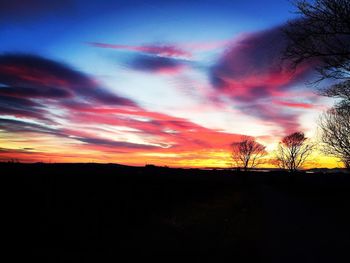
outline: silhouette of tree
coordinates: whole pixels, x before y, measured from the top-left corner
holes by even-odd
[[[348,80],[330,86],[322,90],[321,90],[320,94],[324,96],[331,97],[339,99],[339,101],[335,104],[335,108],[339,108],[350,107],[350,80]]]
[[[235,166],[235,167],[244,169],[246,172],[249,168],[253,168],[262,163],[262,157],[267,154],[265,146],[257,142],[250,137],[246,136],[242,136],[240,141],[231,144],[232,151],[231,154],[232,160]]]
[[[332,155],[340,159],[343,163],[346,168],[350,170],[350,108],[347,104],[346,106],[341,106],[335,107],[322,114],[319,122],[319,126],[322,132],[321,136],[321,140],[323,144],[322,148],[325,153]]]
[[[277,162],[280,168],[287,169],[291,172],[295,172],[302,167],[306,160],[310,155],[314,147],[314,144],[310,143],[302,132],[296,132],[286,136],[285,136],[279,144],[277,149],[275,153]]]
[[[284,31],[288,40],[288,45],[285,52],[284,57],[291,61],[295,67],[306,61],[315,61],[319,66],[316,68],[321,75],[320,80],[327,78],[340,79],[342,80],[350,78],[350,0],[318,0],[312,1],[298,0],[294,3],[301,18],[289,22]]]
[[[350,81],[344,81],[344,82],[333,85],[326,89],[322,91],[322,95],[330,97],[338,98],[344,101],[350,102]]]
[[[312,1],[300,0],[296,0],[295,5],[301,18],[288,23],[284,30],[288,39],[288,45],[284,55],[292,64],[295,67],[306,61],[316,62],[317,66],[316,69],[320,74],[319,82],[324,79],[336,79],[337,83],[320,90],[320,94],[326,96],[340,99],[333,108],[322,114],[319,123],[324,152],[340,158],[346,167],[350,169],[350,104],[350,0],[316,0]]]

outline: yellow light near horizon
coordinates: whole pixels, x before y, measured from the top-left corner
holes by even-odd
[[[21,150],[25,149],[31,161],[58,162],[83,162],[116,163],[141,166],[147,164],[152,164],[161,166],[178,167],[184,167],[188,168],[193,167],[203,168],[208,167],[219,167],[226,168],[231,167],[230,151],[221,149],[213,150],[174,152],[169,151],[163,152],[144,151],[137,150],[124,153],[111,152],[107,152],[97,149],[81,147],[84,143],[66,138],[58,138],[51,135],[31,136],[22,136],[11,134],[5,132],[1,132],[0,141],[0,148],[14,150]],[[326,156],[320,152],[315,152],[305,164],[303,168],[307,169],[314,168],[338,168],[343,166],[337,158]],[[276,167],[270,160],[274,158],[273,152],[272,151],[265,157],[266,162],[258,167],[260,168],[274,168]],[[2,158],[16,158],[16,153],[8,153],[2,152]],[[17,156],[21,157],[20,161],[25,161],[25,152]]]

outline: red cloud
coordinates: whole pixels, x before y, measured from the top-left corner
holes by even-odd
[[[301,85],[312,76],[316,62],[305,63],[296,69],[292,69],[288,61],[281,58],[286,45],[286,40],[281,26],[272,29],[242,36],[236,40],[213,68],[211,72],[211,78],[213,86],[216,92],[216,100],[221,97],[227,97],[239,108],[246,114],[250,114],[267,122],[274,123],[283,128],[286,133],[299,128],[298,117],[300,113],[295,112],[290,108],[310,108],[298,101],[298,97],[294,97],[295,104],[282,103],[286,98],[290,98],[294,86]],[[303,92],[299,92],[299,99],[306,100],[303,96]],[[313,95],[313,99],[317,96]]]
[[[185,119],[147,110],[139,106],[131,100],[108,92],[92,79],[86,75],[54,61],[34,56],[7,55],[0,57],[0,130],[29,142],[33,141],[33,148],[38,148],[38,151],[4,151],[0,152],[0,158],[11,157],[17,157],[21,160],[48,160],[49,156],[61,160],[71,160],[75,158],[83,158],[84,152],[98,152],[102,155],[123,153],[131,155],[136,154],[146,154],[156,152],[166,154],[188,154],[194,156],[203,151],[219,151],[227,149],[231,142],[237,140],[241,135],[227,133],[204,127]],[[70,155],[40,153],[40,140],[49,136],[52,142],[58,142],[59,148],[64,146],[63,141],[68,141]],[[126,127],[127,132],[118,132],[119,127]]]
[[[92,103],[100,103],[110,105],[136,106],[134,102],[126,98],[121,97],[106,90],[90,77],[61,63],[37,56],[14,54],[0,56],[0,114],[9,114],[18,117],[25,117],[38,119],[47,121],[51,117],[46,115],[48,115],[47,106],[55,106],[60,108],[62,104],[70,104],[81,103],[85,101]]]
[[[290,102],[288,101],[274,101],[274,104],[285,106],[292,108],[310,109],[316,108],[317,106],[313,104],[307,103]]]
[[[227,133],[203,127],[185,119],[179,118],[164,114],[145,110],[141,108],[130,110],[132,109],[90,108],[81,108],[77,113],[70,116],[72,122],[94,125],[105,125],[126,127],[134,129],[129,132],[138,135],[147,140],[150,145],[162,144],[164,147],[159,147],[158,151],[169,152],[192,151],[214,149],[226,149],[232,141],[238,140],[240,135]],[[87,134],[81,134],[80,132],[75,136],[79,136],[87,137],[92,136]],[[64,131],[72,135],[72,131]]]

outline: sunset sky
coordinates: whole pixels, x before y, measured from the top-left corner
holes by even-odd
[[[311,63],[305,63],[293,72],[288,66],[288,61],[281,61],[281,53],[287,44],[282,30],[288,20],[298,18],[289,0],[254,1],[228,0],[177,1],[89,0],[13,0],[0,2],[0,161],[16,159],[22,162],[108,162],[136,165],[154,164],[175,167],[223,167],[229,165],[229,145],[244,135],[254,136],[258,142],[267,146],[269,152],[273,151],[281,137],[295,131],[302,131],[313,140],[317,140],[317,121],[319,114],[333,104],[332,100],[317,95],[314,87],[305,84],[317,78]],[[335,167],[340,165],[335,159],[315,153],[307,167]],[[269,168],[273,162],[271,153],[265,165]]]

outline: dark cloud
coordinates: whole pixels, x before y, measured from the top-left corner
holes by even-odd
[[[57,129],[50,128],[46,126],[39,124],[29,122],[20,120],[8,119],[4,118],[0,118],[0,129],[11,133],[31,132],[45,134],[49,134],[62,137],[68,137]]]
[[[24,87],[26,88],[13,86],[11,87],[6,86],[0,88],[0,96],[3,95],[15,97],[19,97],[46,98],[68,98],[72,96],[72,93],[67,90],[62,89],[54,87],[53,87],[46,89],[40,89],[32,87]]]
[[[285,35],[282,31],[283,27],[277,27],[272,29],[250,34],[244,35],[238,38],[229,48],[219,61],[213,68],[211,74],[211,78],[215,88],[220,89],[231,88],[232,92],[237,84],[241,83],[245,88],[244,93],[248,98],[255,99],[258,91],[264,96],[270,95],[277,90],[282,90],[306,79],[314,72],[314,64],[303,64],[296,70],[294,70],[288,60],[283,59],[283,52],[286,48],[287,42]]]
[[[142,144],[119,141],[116,141],[98,138],[76,138],[79,140],[86,143],[90,144],[103,146],[110,147],[126,148],[131,149],[155,149],[160,148],[159,146]]]
[[[19,98],[10,96],[0,95],[0,105],[2,105],[6,107],[23,108],[40,108],[41,104],[38,103],[34,101],[26,99],[27,98]],[[0,88],[0,92],[1,90],[3,88]]]
[[[31,151],[35,149],[31,148],[15,149],[4,148],[0,147],[0,153],[5,154],[14,154],[19,153],[30,154],[34,154],[35,152]],[[1,157],[0,160],[2,159]]]
[[[30,133],[47,134],[79,141],[83,142],[91,146],[101,146],[109,148],[113,148],[138,149],[145,149],[143,150],[162,148],[161,146],[145,144],[134,143],[121,141],[117,141],[106,139],[94,137],[88,137],[76,136],[72,135],[73,131],[64,130],[51,128],[43,125],[20,120],[0,118],[0,129],[12,133]]]
[[[30,85],[39,85],[44,87],[61,86],[62,88],[69,85],[74,86],[87,85],[91,85],[91,80],[83,74],[63,64],[40,56],[25,54],[4,54],[0,56],[0,74],[1,82],[8,85],[23,84],[27,86]]]
[[[46,94],[48,98],[57,97],[66,97],[76,95],[91,100],[109,104],[133,105],[133,102],[124,98],[118,96],[109,92],[105,89],[99,86],[95,80],[88,76],[64,64],[42,57],[32,55],[14,54],[0,56],[0,85],[10,88],[13,87],[23,95],[29,93],[30,97],[39,95],[43,96]],[[31,90],[25,90],[29,88]]]
[[[42,105],[36,102],[27,99],[8,96],[4,96],[0,95],[0,115],[12,115],[18,117],[27,117],[45,120],[46,121],[50,121],[45,117],[46,111],[46,110],[42,108]]]
[[[12,114],[23,117],[34,117],[40,119],[47,119],[45,108],[54,105],[65,105],[85,102],[97,104],[119,106],[136,106],[133,101],[110,92],[102,87],[92,78],[87,75],[75,70],[64,64],[45,58],[33,55],[13,54],[0,55],[0,114]],[[70,110],[67,106],[66,110]]]
[[[180,59],[165,57],[149,55],[144,55],[140,54],[135,56],[126,65],[133,69],[146,72],[156,73],[173,74],[178,72],[182,70],[182,69],[189,63],[185,61]]]
[[[314,63],[305,63],[296,69],[292,69],[290,61],[281,58],[288,42],[280,26],[267,30],[241,36],[235,41],[231,45],[215,66],[211,70],[210,75],[212,83],[217,95],[216,99],[222,97],[228,98],[239,108],[246,114],[250,114],[265,121],[272,122],[282,127],[287,132],[291,129],[298,128],[298,113],[284,110],[281,104],[273,104],[276,98],[282,99],[291,96],[291,89],[298,84],[303,84],[314,75]],[[299,99],[303,97],[303,93],[299,92]]]

